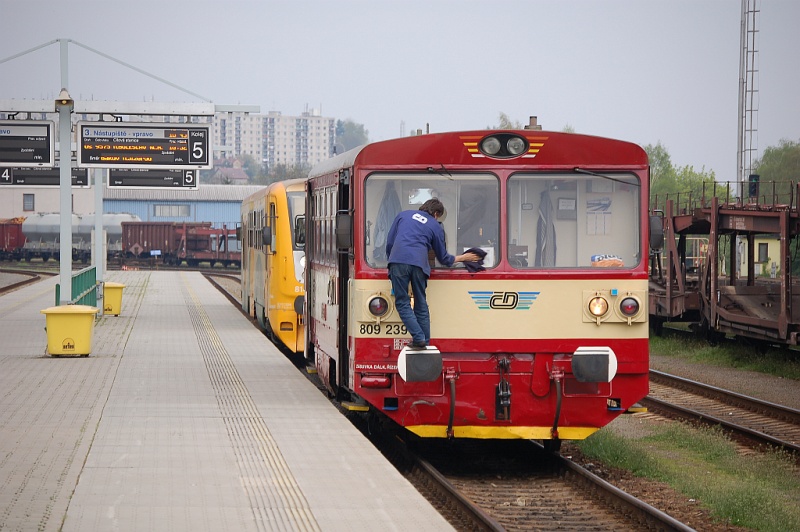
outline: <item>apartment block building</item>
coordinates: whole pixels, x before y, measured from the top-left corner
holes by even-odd
[[[278,165],[290,166],[304,164],[313,165],[332,156],[335,138],[335,119],[321,116],[318,111],[311,110],[298,116],[285,116],[275,110],[266,114],[253,114],[236,112],[228,113],[217,113],[214,118],[213,131],[215,151],[219,156],[234,157],[244,154],[250,155],[263,164],[268,171]]]

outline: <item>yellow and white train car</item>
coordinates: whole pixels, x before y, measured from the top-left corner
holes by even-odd
[[[304,348],[303,309],[305,296],[304,279],[305,257],[304,203],[305,199],[305,178],[273,183],[246,198],[242,204],[240,237],[242,244],[241,278],[243,310],[256,320],[273,342],[277,342],[296,354],[303,354]]]

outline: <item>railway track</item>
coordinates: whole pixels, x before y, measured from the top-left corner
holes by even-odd
[[[711,426],[718,425],[741,440],[756,446],[768,445],[789,451],[800,457],[800,411],[787,407],[753,398],[687,379],[652,370],[650,374],[650,395],[640,402],[653,412]]]
[[[443,514],[459,530],[648,530],[688,530],[692,529],[640,500],[621,491],[563,456],[546,452],[541,446],[525,440],[501,441],[435,441],[427,440],[404,451],[386,451],[386,446],[399,445],[400,437],[395,437],[378,445],[385,454],[399,453],[404,456],[402,464],[394,457],[395,464],[409,479]]]
[[[0,295],[7,293],[22,287],[36,282],[42,279],[43,276],[51,276],[56,274],[52,274],[44,272],[24,271],[13,269],[0,269],[0,273],[8,274],[10,275],[19,277],[21,279],[5,283],[0,288]]]
[[[227,299],[239,309],[241,309],[241,283],[240,276],[235,274],[208,272],[203,272],[203,276],[225,295]]]

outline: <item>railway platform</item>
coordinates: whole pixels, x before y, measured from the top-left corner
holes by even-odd
[[[106,280],[125,284],[120,316],[104,315],[94,325],[89,357],[60,357],[47,355],[46,318],[40,311],[54,305],[57,276],[0,296],[0,487],[0,530],[128,531],[387,530],[444,530],[453,528],[264,336],[198,272],[121,271],[109,273]]]

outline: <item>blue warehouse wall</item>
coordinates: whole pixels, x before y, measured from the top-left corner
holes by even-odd
[[[175,222],[212,222],[213,227],[220,227],[225,226],[234,229],[240,218],[241,202],[192,202],[176,201],[104,200],[104,213],[129,213],[137,216],[144,221]],[[188,212],[188,216],[156,216],[156,205],[162,205],[164,209],[175,210],[179,208]]]
[[[203,185],[196,191],[183,191],[148,189],[130,189],[108,188],[104,191],[103,202],[104,213],[128,213],[138,216],[141,220],[151,222],[211,222],[214,227],[222,227],[235,228],[240,219],[241,204],[244,198],[264,187],[254,185]]]

